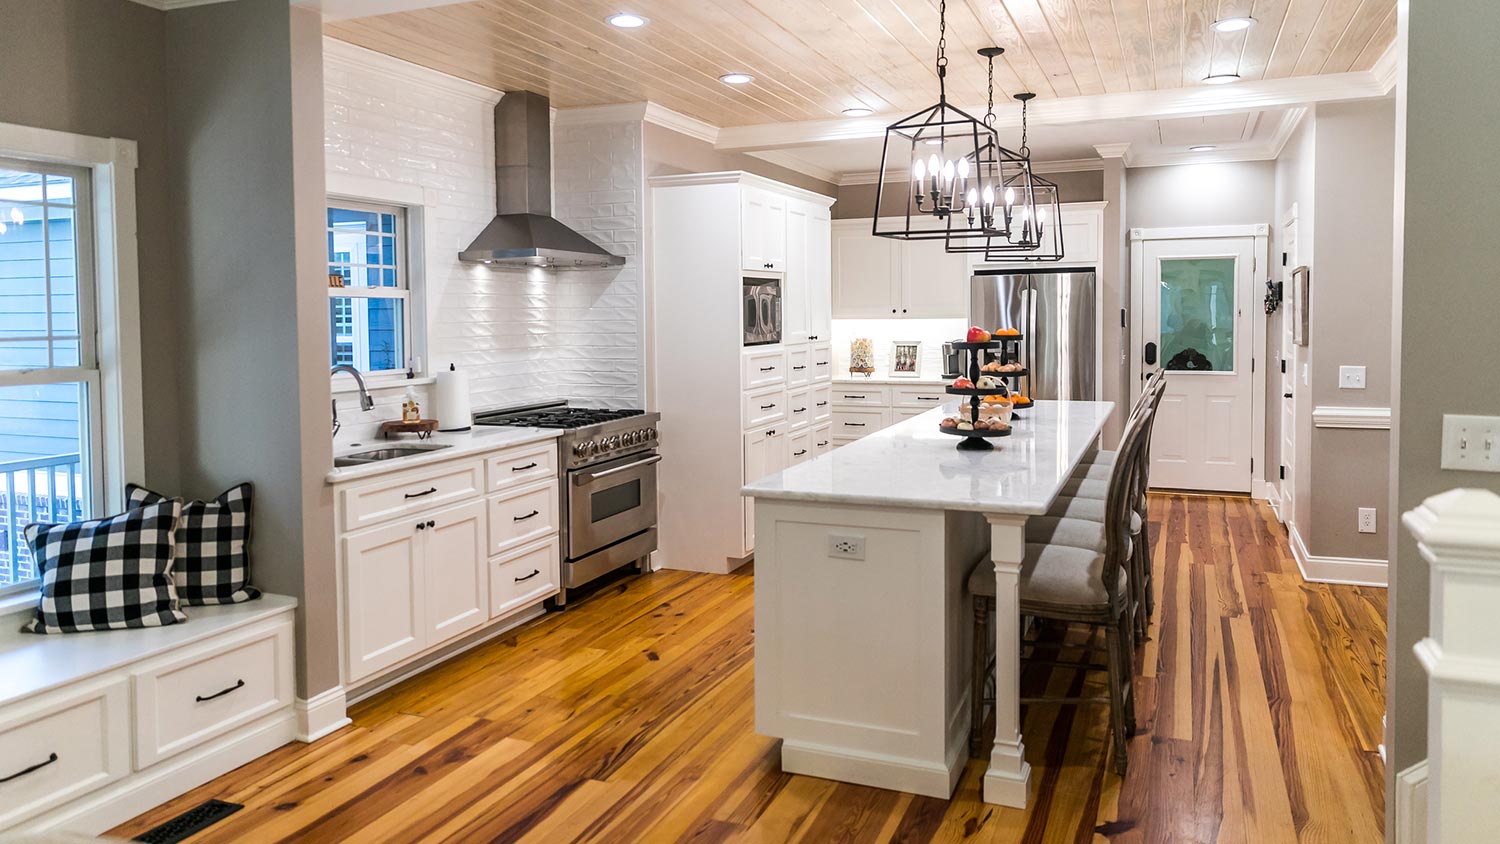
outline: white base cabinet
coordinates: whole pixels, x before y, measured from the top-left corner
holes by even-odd
[[[869,384],[853,381],[838,381],[831,385],[832,407],[833,414],[831,434],[835,445],[842,445],[859,439],[912,416],[926,412],[950,399],[943,386],[930,384],[897,385]]]

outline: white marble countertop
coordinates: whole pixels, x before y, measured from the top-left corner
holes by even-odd
[[[743,488],[744,494],[763,499],[1038,515],[1045,513],[1081,458],[1090,448],[1115,406],[1112,402],[1076,401],[1040,401],[1013,422],[1013,436],[994,439],[993,451],[957,450],[958,438],[938,431],[939,419],[958,413],[956,400],[778,473],[752,482]]]
[[[404,435],[389,440],[374,436],[355,444],[344,445],[335,450],[334,457],[389,447],[408,445],[446,445],[450,447],[409,456],[356,466],[332,469],[326,476],[326,483],[336,484],[483,452],[559,438],[563,430],[526,427],[476,426],[468,431],[446,433],[437,431],[427,440],[418,440],[415,435]]]

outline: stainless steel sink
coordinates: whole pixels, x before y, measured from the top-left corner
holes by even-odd
[[[450,448],[448,444],[410,444],[404,445],[392,446],[349,454],[335,458],[334,463],[335,468],[343,468],[367,465],[371,463],[419,455]]]

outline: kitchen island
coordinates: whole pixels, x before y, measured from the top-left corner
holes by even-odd
[[[956,438],[938,431],[939,420],[958,411],[955,401],[744,487],[744,494],[756,499],[756,731],[781,739],[784,771],[944,798],[951,796],[967,759],[972,610],[964,585],[973,567],[987,557],[996,567],[996,736],[983,786],[985,801],[1024,808],[1030,779],[1020,732],[1018,689],[1020,632],[1017,592],[1028,517],[1045,514],[1083,456],[1091,450],[1114,405],[1110,402],[1039,402],[1013,423],[1013,436],[993,440],[993,451],[959,451]]]

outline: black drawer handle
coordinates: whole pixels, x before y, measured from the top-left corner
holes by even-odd
[[[807,408],[805,406],[800,408],[794,408],[793,413],[802,413],[806,412]]]
[[[857,423],[845,422],[844,425],[851,427],[865,427],[867,423]]]
[[[520,577],[513,578],[515,583],[523,582],[531,579],[539,575],[540,571],[535,569],[530,574]]]
[[[828,402],[824,401],[821,401],[816,403],[817,408],[818,407],[822,407],[827,406]]]
[[[195,702],[206,702],[229,694],[247,685],[243,679],[239,679],[235,684],[216,693],[206,696],[195,696]]]
[[[539,465],[535,462],[532,462],[523,466],[511,467],[511,471],[516,472],[524,471],[535,468]]]
[[[809,340],[818,340],[820,336],[816,335],[809,335]]]
[[[59,756],[54,752],[49,754],[48,760],[30,766],[13,774],[0,778],[0,784],[14,780],[32,773],[58,761]]]
[[[774,409],[777,405],[773,403],[773,404],[766,405],[760,406],[760,410],[765,410]]]
[[[533,510],[528,514],[521,516],[512,517],[514,522],[519,522],[524,521],[539,515],[539,510]]]
[[[816,363],[816,365],[821,367],[830,365],[829,364],[829,362],[825,361],[821,361]]]
[[[916,399],[922,401],[941,401],[941,397],[929,396],[917,396]]]
[[[827,446],[830,444],[826,441],[822,442],[817,443],[817,447],[822,448]]]
[[[793,456],[796,457],[804,455],[808,452],[804,449],[794,452]]]
[[[807,368],[805,365],[798,365],[792,367],[794,371],[801,371]]]
[[[851,395],[845,394],[842,398],[851,399],[856,399],[858,400],[867,399],[867,396],[863,395]]]
[[[774,365],[769,367],[761,367],[759,371],[764,372],[768,372],[773,371],[777,368]]]
[[[438,490],[435,486],[422,492],[416,493],[409,493],[404,495],[404,499],[411,499],[423,497],[437,492]]]

